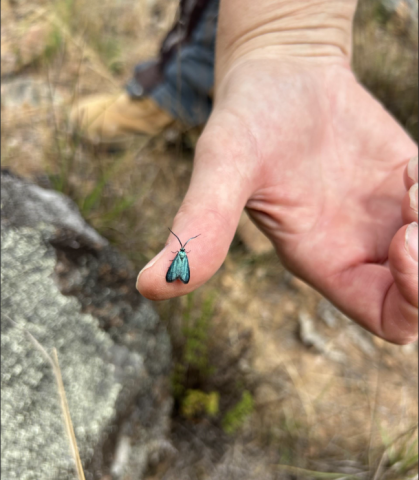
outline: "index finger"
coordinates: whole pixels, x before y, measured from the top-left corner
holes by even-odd
[[[404,172],[404,182],[407,189],[408,191],[414,184],[418,183],[418,156],[416,156],[411,158]]]

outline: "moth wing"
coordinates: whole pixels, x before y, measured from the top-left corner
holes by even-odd
[[[181,281],[185,284],[188,284],[190,280],[190,270],[188,258],[185,254],[183,261],[180,261],[181,265],[180,266],[180,277]]]
[[[171,283],[177,280],[181,276],[180,271],[181,264],[182,262],[180,258],[178,253],[172,262],[170,266],[166,275],[166,282]]]

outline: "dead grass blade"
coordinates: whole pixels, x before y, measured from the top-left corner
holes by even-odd
[[[52,360],[54,365],[54,372],[56,379],[61,402],[62,411],[63,413],[66,430],[70,445],[71,450],[76,466],[77,473],[79,480],[85,480],[85,478],[81,461],[79,454],[78,448],[74,431],[69,410],[62,378],[58,360],[58,356],[56,348],[53,348],[53,354],[54,356]]]
[[[80,51],[83,52],[83,56],[91,62],[90,68],[103,78],[109,82],[111,87],[115,88],[115,91],[119,91],[119,86],[116,81],[112,76],[104,65],[103,65],[95,51],[87,45],[79,36],[72,33],[65,23],[55,14],[49,9],[39,8],[35,18],[43,18],[58,29],[62,35]]]
[[[360,478],[365,475],[365,473],[355,474],[335,473],[312,471],[314,470],[308,470],[303,468],[285,465],[277,465],[276,468],[282,471],[297,475],[300,475],[316,479],[323,480],[355,480]]]
[[[9,317],[7,317],[10,322],[25,332],[33,344],[50,364],[53,370],[56,379],[65,426],[66,431],[70,446],[71,453],[75,463],[77,474],[79,480],[85,480],[85,477],[80,457],[76,439],[68,405],[63,382],[60,368],[58,360],[58,356],[56,348],[53,349],[53,357],[50,356],[46,350],[35,338],[32,334],[23,327],[19,325]]]

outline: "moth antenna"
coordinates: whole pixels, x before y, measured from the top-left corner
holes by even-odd
[[[169,228],[169,230],[178,240],[181,246],[182,249],[183,247],[183,246],[178,236]]]
[[[196,236],[191,238],[184,244],[183,248],[185,248],[188,242],[194,239],[199,237],[201,234],[200,234]]]

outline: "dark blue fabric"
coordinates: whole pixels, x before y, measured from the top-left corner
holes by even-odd
[[[178,52],[169,60],[164,69],[164,81],[153,89],[150,95],[163,109],[167,111],[175,118],[192,127],[204,124],[210,115],[212,107],[212,102],[210,95],[214,82],[215,42],[218,16],[219,0],[212,0],[205,9],[188,43],[180,47]]]

